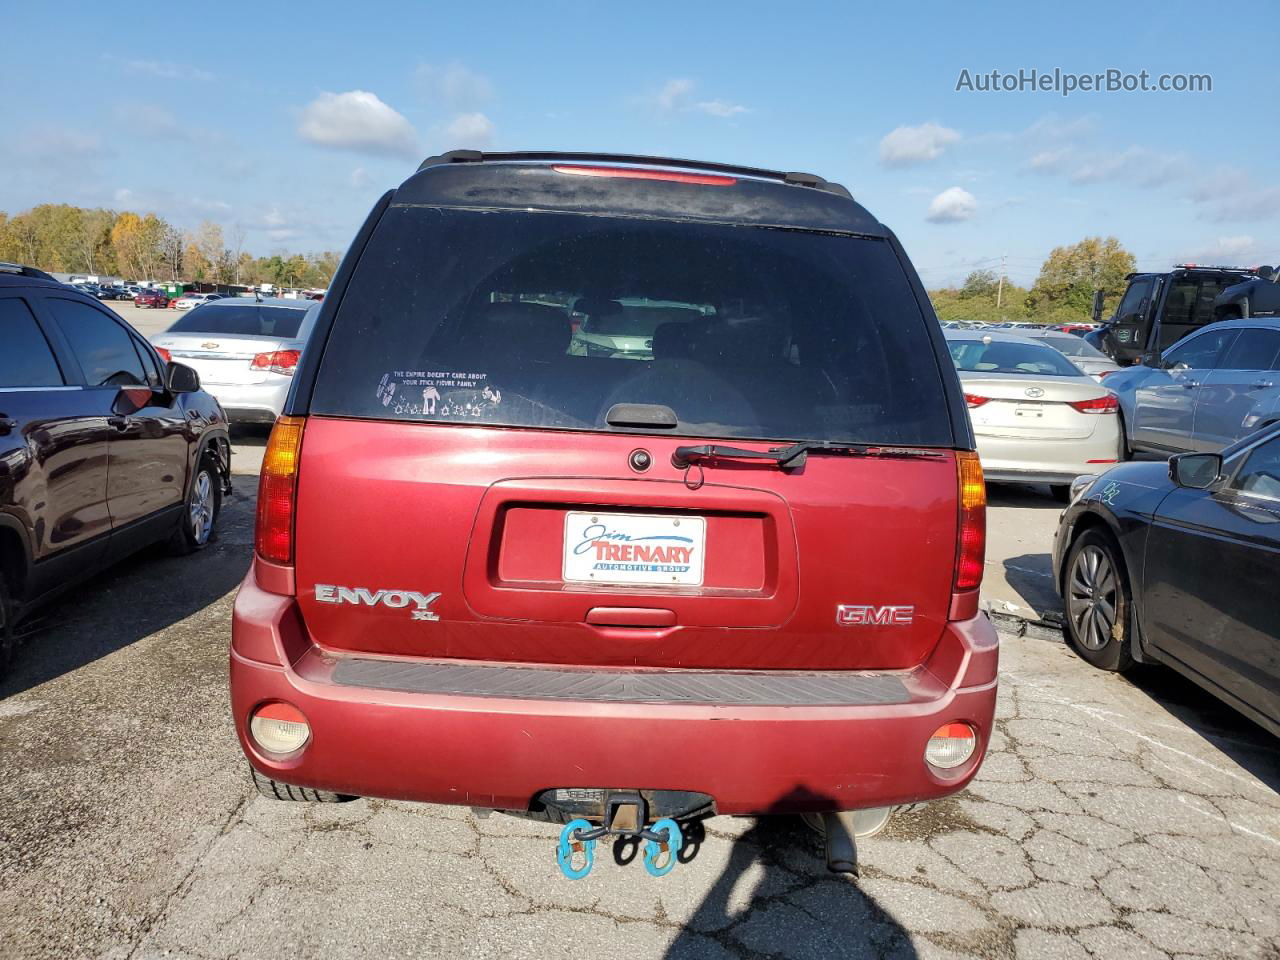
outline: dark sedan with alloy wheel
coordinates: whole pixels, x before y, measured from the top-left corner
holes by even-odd
[[[1276,591],[1280,566],[1280,429],[1278,425],[1245,438],[1220,453],[1186,453],[1164,462],[1129,462],[1095,477],[1082,477],[1073,485],[1071,505],[1063,514],[1055,540],[1054,573],[1066,612],[1064,629],[1069,643],[1082,658],[1101,669],[1124,671],[1135,663],[1161,663],[1173,668],[1280,737],[1280,605]]]

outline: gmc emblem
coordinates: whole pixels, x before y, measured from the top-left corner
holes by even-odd
[[[842,604],[837,606],[836,623],[842,626],[856,626],[875,625],[879,626],[902,625],[911,625],[914,617],[914,605],[895,605],[877,606]]]

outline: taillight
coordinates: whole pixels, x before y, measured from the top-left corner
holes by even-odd
[[[957,548],[954,585],[956,591],[976,590],[981,585],[984,569],[986,524],[985,520],[986,492],[982,469],[978,455],[970,451],[958,451],[957,456],[959,512],[959,540]]]
[[[169,350],[161,347],[156,347],[154,348],[164,362],[167,363],[171,362],[171,354]]]
[[[594,177],[655,180],[704,185],[735,185],[736,178],[725,176],[650,169],[621,167],[606,167],[571,165],[554,165],[553,170],[558,173]]]
[[[1072,408],[1082,413],[1089,414],[1116,414],[1119,408],[1119,404],[1116,395],[1109,393],[1104,396],[1092,399],[1073,402],[1068,403]]]
[[[251,362],[251,368],[268,370],[275,373],[292,376],[295,372],[300,356],[300,350],[281,350],[256,354]]]
[[[281,417],[275,423],[266,447],[261,469],[256,521],[255,544],[257,553],[265,560],[280,564],[291,564],[293,559],[293,535],[298,464],[304,424],[303,418]]]
[[[964,398],[967,405],[970,409],[982,406],[991,400],[991,398],[974,394],[965,393]]]

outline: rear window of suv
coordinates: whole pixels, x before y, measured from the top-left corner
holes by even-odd
[[[340,305],[317,378],[310,411],[330,416],[598,431],[611,430],[605,414],[618,403],[666,405],[679,419],[673,434],[722,438],[832,441],[947,446],[953,442],[942,379],[923,315],[896,254],[884,239],[800,230],[537,212],[496,212],[406,206],[389,208],[369,242]]]

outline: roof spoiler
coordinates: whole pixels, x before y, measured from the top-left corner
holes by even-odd
[[[849,199],[853,197],[844,186],[810,173],[773,171],[765,169],[681,159],[621,154],[541,151],[491,152],[463,149],[459,149],[426,158],[418,167],[419,172],[433,166],[464,163],[499,162],[533,162],[606,163],[686,169],[778,181],[786,184],[813,188]]]

